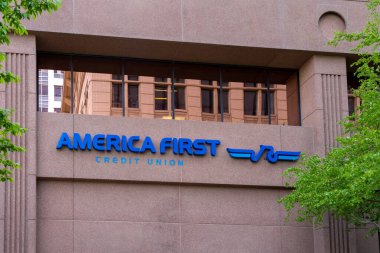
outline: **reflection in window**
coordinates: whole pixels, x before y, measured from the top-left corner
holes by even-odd
[[[155,110],[168,110],[168,87],[165,85],[166,86],[160,85],[155,85]]]
[[[175,109],[180,109],[184,110],[186,109],[185,104],[185,87],[175,87],[174,92],[174,99]]]
[[[247,115],[257,115],[257,91],[245,90],[244,93],[244,114]],[[244,82],[244,87],[249,87],[254,88],[258,87],[256,83],[246,82],[245,84]]]
[[[263,90],[262,95],[261,111],[261,115],[268,115],[268,109],[267,96],[267,92]],[[274,113],[274,92],[270,92],[270,110],[272,116]]]
[[[63,71],[58,70],[54,70],[54,78],[56,78],[63,79],[64,73]]]
[[[40,94],[43,95],[48,96],[48,85],[41,85],[40,88]]]
[[[223,99],[223,113],[228,113],[229,111],[229,91],[225,89],[222,89]],[[218,113],[221,113],[220,109],[220,91],[221,90],[215,90],[218,94],[217,93],[218,99],[218,106],[217,104],[218,109]],[[229,83],[225,81],[222,82],[222,87],[227,87]],[[218,81],[218,83],[219,89],[220,89],[220,86]]]
[[[201,91],[201,100],[202,112],[205,113],[214,113],[214,100],[213,89],[211,88],[202,88]],[[214,83],[210,80],[201,80],[201,85],[205,85],[212,86],[213,84]]]
[[[128,107],[131,108],[139,108],[139,84],[137,83],[128,83]],[[128,75],[128,80],[131,81],[138,81],[139,79],[140,78],[136,75]]]
[[[62,99],[62,86],[55,85],[54,88],[54,100],[57,101],[61,101]]]
[[[297,90],[297,78],[289,79],[290,75],[297,76],[293,73],[276,72],[272,75],[270,70],[264,70],[253,68],[232,67],[224,66],[220,67],[207,65],[185,63],[177,64],[144,60],[130,60],[101,57],[72,56],[70,61],[60,62],[52,57],[45,56],[45,62],[39,60],[39,74],[38,79],[39,105],[40,111],[59,112],[70,112],[81,114],[172,119],[171,118],[192,120],[238,122],[273,124],[288,124],[288,106],[292,105],[292,109],[298,106],[297,94],[293,95]],[[270,86],[270,105],[267,104],[267,91],[264,81],[274,84]],[[54,66],[62,70],[46,70],[50,66]],[[291,88],[292,94],[288,94],[288,85],[293,85]],[[174,85],[171,78],[166,78],[174,73]],[[221,84],[217,81],[219,78],[225,80]],[[349,99],[350,104],[354,104],[353,99]],[[223,108],[219,107],[223,100]],[[350,105],[350,112],[354,107]],[[270,121],[267,114],[271,114]],[[220,115],[223,110],[224,116]]]
[[[120,82],[115,82],[113,83],[112,84],[112,107],[115,108],[122,108],[122,83]],[[113,74],[115,75],[112,75],[112,80],[122,80],[122,76]]]
[[[63,82],[64,71],[57,70],[39,69],[38,74],[38,95],[39,101],[38,105],[39,107],[39,111],[44,112],[55,112],[57,108],[61,109],[62,94]],[[59,77],[56,75],[59,74]]]

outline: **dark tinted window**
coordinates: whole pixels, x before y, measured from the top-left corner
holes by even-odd
[[[202,89],[201,92],[201,98],[202,108],[202,112],[207,113],[214,113],[213,106],[213,90],[209,89]]]
[[[262,105],[261,114],[264,115],[268,115],[268,111],[267,98],[267,92],[262,92]],[[274,92],[270,92],[270,108],[271,114],[274,114]]]
[[[155,85],[155,110],[168,110],[167,103],[168,96],[167,92],[168,90],[167,86],[157,85]]]
[[[175,87],[174,91],[174,95],[175,109],[186,109],[185,102],[185,87]]]
[[[40,95],[48,95],[48,85],[41,85],[40,88]]]
[[[229,96],[229,92],[225,90],[223,90],[223,113],[228,113],[229,111],[229,98],[228,100]],[[220,111],[220,94],[218,89],[218,113],[222,113]]]
[[[131,108],[139,108],[139,86],[137,85],[133,85],[129,84],[128,87],[128,107]]]
[[[121,84],[117,84],[113,83],[112,86],[112,107],[117,108],[121,108],[122,106],[122,86]]]

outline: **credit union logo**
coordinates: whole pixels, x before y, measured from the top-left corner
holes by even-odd
[[[246,149],[237,149],[227,148],[227,151],[230,155],[230,157],[238,159],[250,159],[252,163],[253,162],[258,162],[263,155],[266,150],[266,160],[271,163],[275,163],[278,161],[296,161],[298,160],[301,153],[302,152],[282,151],[276,151],[275,153],[273,146],[260,145],[260,149],[258,153],[257,152],[256,154],[254,150]]]

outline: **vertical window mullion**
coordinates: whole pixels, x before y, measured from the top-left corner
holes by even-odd
[[[220,67],[219,70],[219,102],[220,100],[219,104],[221,116],[221,122],[224,122],[224,113],[223,96],[223,90],[222,86],[223,82],[222,77],[222,72]]]
[[[175,86],[174,84],[175,80],[175,72],[174,63],[172,66],[171,84],[171,114],[173,121],[175,118],[175,100],[174,102],[175,96],[174,92]]]
[[[125,99],[125,76],[124,61],[122,64],[121,74],[122,80],[122,90],[121,94],[122,98],[122,115],[124,118],[126,114],[125,111],[125,104],[126,106]]]
[[[268,76],[266,80],[267,92],[266,91],[267,105],[268,119],[268,123],[270,126],[271,122],[271,103],[270,86],[269,80]]]
[[[70,105],[70,113],[74,113],[74,85],[73,66],[73,58],[71,55],[70,60],[70,82],[71,86],[70,93],[71,98]]]

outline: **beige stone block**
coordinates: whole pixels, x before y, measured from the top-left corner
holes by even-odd
[[[5,183],[1,183],[3,184],[0,184],[0,204],[1,202],[0,209],[0,220],[4,220],[5,218]],[[0,237],[0,238],[4,238],[2,237]]]
[[[284,91],[278,90],[277,93],[276,98],[277,96],[277,100],[282,100],[286,101],[287,97],[286,96],[286,91]]]
[[[71,137],[73,132],[73,115],[69,114],[38,113],[38,126],[37,136],[38,140],[37,145],[38,150],[37,155],[38,168],[37,175],[41,177],[67,177],[71,178],[73,175],[73,152],[65,148],[61,150],[57,150],[56,148],[62,132],[67,132]]]
[[[93,103],[110,103],[111,99],[111,93],[106,93],[94,92],[93,95]]]
[[[36,38],[34,35],[22,36],[18,36],[10,34],[9,36],[10,40],[10,45],[6,45],[4,44],[0,46],[0,51],[4,53],[30,54],[32,55],[36,53]],[[37,72],[33,72],[34,74]]]
[[[4,249],[5,247],[3,245],[5,244],[4,240],[5,236],[4,237],[5,233],[5,227],[4,222],[5,224],[4,220],[0,219],[0,245],[2,245],[2,248],[1,246],[0,249],[0,253],[4,253],[5,252]]]
[[[196,87],[190,86],[186,88],[186,93],[188,97],[201,97],[201,89],[200,87]]]
[[[239,119],[243,120],[244,118],[244,111],[243,111],[239,109],[236,110],[231,108],[231,114],[232,118],[237,119]]]
[[[297,93],[298,91],[298,85],[297,74],[293,74],[287,81],[286,83],[286,87],[287,97],[288,97],[294,93]]]
[[[58,253],[65,253],[74,252],[73,242],[74,236],[74,232],[73,221],[61,220],[37,220],[37,253],[49,253],[53,252]]]
[[[281,146],[283,150],[292,151],[300,151],[306,154],[314,154],[314,131],[315,131],[313,127],[309,127],[303,126],[304,127],[285,126],[281,126]]]
[[[111,93],[111,84],[112,83],[108,82],[93,81],[91,82],[92,86],[92,89],[93,93],[105,94],[109,93],[107,94]]]
[[[35,20],[25,21],[29,31],[29,29],[36,29],[47,30],[52,29],[57,32],[61,32],[69,30],[71,33],[73,26],[73,15],[69,14],[73,9],[74,4],[73,1],[63,1],[58,11],[54,12],[55,15],[51,15],[48,13],[44,13]]]
[[[303,119],[309,115],[313,112],[318,109],[318,110],[323,109],[322,85],[322,79],[321,75],[315,75],[309,79],[306,83],[302,84],[301,89],[301,107],[302,117]]]
[[[151,114],[145,113],[143,114],[142,114],[141,118],[150,119],[154,119],[154,114]]]
[[[203,157],[184,157],[185,161],[185,166],[183,170],[182,177],[182,182],[195,183],[224,184],[249,185],[265,185],[278,186],[282,185],[282,171],[288,164],[281,163],[271,164],[265,161],[265,154],[258,163],[254,163],[249,160],[237,159],[231,159],[225,148],[254,149],[257,153],[261,144],[268,145],[273,145],[275,149],[282,149],[278,142],[280,138],[280,126],[270,125],[239,124],[237,123],[232,124],[213,122],[203,122],[181,121],[181,135],[191,139],[202,138],[221,140],[221,144],[217,148],[217,152],[216,157],[209,156],[209,150],[207,156]]]
[[[244,112],[244,100],[235,100],[231,99],[230,102],[230,106],[231,110],[235,109],[236,110],[240,110],[243,114]]]
[[[26,95],[25,116],[25,125],[22,127],[26,127],[31,131],[36,130],[37,124],[37,112],[36,107],[37,109],[36,103],[37,99],[37,95],[32,93],[30,93]]]
[[[281,252],[281,240],[279,239],[281,235],[280,227],[264,226],[231,225],[205,224],[187,224],[182,226],[181,240],[182,244],[182,251],[190,253],[203,253],[216,252],[221,253],[242,252],[253,252],[268,253]]]
[[[136,6],[134,2],[125,2],[121,0],[117,0],[112,3],[107,5],[102,2],[89,3],[88,1],[83,1],[75,2],[76,13],[87,13],[87,15],[73,15],[73,22],[75,25],[73,29],[75,33],[111,36],[117,34],[121,37],[127,37],[131,38],[136,37],[153,38],[162,39],[181,40],[181,14],[180,12],[181,6],[179,1],[168,0],[148,2],[142,2]],[[118,27],[114,27],[118,22],[125,25]],[[118,14],[110,16],[105,14],[112,13]],[[160,8],[163,6],[167,6],[167,8]]]
[[[37,243],[37,224],[36,220],[27,220],[26,223],[26,252],[35,253],[36,253]]]
[[[282,226],[281,230],[282,252],[307,253],[314,253],[314,249],[313,244],[314,244],[313,235],[313,227],[294,227]]]
[[[231,89],[230,92],[230,99],[233,100],[242,100],[244,97],[244,91],[242,90],[237,90]]]
[[[122,221],[155,222],[170,222],[172,223],[179,222],[179,190],[178,186],[172,185],[136,184],[104,183],[93,183],[79,182],[75,184],[75,200],[74,211],[76,220],[93,220]]]
[[[281,100],[277,99],[277,109],[280,110],[287,111],[287,100]]]
[[[37,206],[36,208],[37,202],[37,197],[36,199],[37,193],[37,188],[36,186],[37,182],[36,175],[29,175],[31,174],[27,175],[27,181],[26,204],[26,219],[28,219],[35,220],[37,216],[36,211],[37,213]]]
[[[201,105],[201,97],[199,96],[197,97],[187,97],[187,101],[188,107],[192,106],[193,107],[200,107]]]
[[[111,116],[111,113],[108,111],[93,111],[91,115],[104,116]]]
[[[47,181],[43,180],[38,182],[37,191],[37,211],[39,219],[45,219],[68,220],[73,219],[73,213],[74,205],[73,207],[74,197],[74,186],[72,182],[58,181]]]
[[[277,113],[278,115],[278,119],[281,120],[287,120],[288,115],[287,111],[280,110],[279,109]]]
[[[277,190],[249,188],[210,187],[202,186],[183,186],[180,191],[181,211],[181,221],[185,223],[198,224],[210,223],[215,224],[269,226],[277,226],[281,224],[280,213],[280,206],[277,202],[281,193]]]
[[[110,112],[111,108],[111,106],[109,102],[103,103],[95,102],[97,103],[93,103],[93,111],[96,112]]]
[[[141,94],[147,94],[154,95],[154,85],[152,84],[141,83],[139,86],[140,95]]]
[[[116,253],[133,252],[153,252],[162,253],[179,252],[180,234],[179,225],[170,223],[147,223],[125,222],[116,221],[114,222],[106,222],[98,221],[94,222],[90,221],[75,221],[75,231],[74,244],[75,252],[88,253],[95,253],[112,252]]]
[[[199,107],[188,107],[188,116],[191,117],[196,116],[194,117],[199,117],[201,121],[201,119],[202,109]]]
[[[290,97],[287,98],[287,103],[288,119],[289,125],[297,126],[300,124],[299,113],[299,107],[300,105],[298,101],[298,95],[297,93],[293,93]]]
[[[325,131],[323,121],[324,121],[323,110],[316,110],[306,118],[302,120],[302,124],[303,126],[312,127],[314,128],[314,139],[313,137],[314,143],[314,153],[315,153],[321,156],[325,154],[326,149],[325,148],[325,137],[324,138]]]
[[[143,106],[144,105],[154,105],[154,95],[142,94],[140,98],[140,103],[142,108]]]
[[[189,115],[189,120],[194,121],[202,121],[202,117],[201,116]]]
[[[146,82],[154,82],[154,77],[146,76],[139,76],[139,81],[143,82],[141,83]],[[151,84],[147,84],[145,85],[149,85]]]
[[[378,251],[378,244],[379,246],[378,240],[376,237],[376,233],[374,236],[370,236],[368,237],[366,229],[355,229],[357,245],[357,253],[377,253]]]

